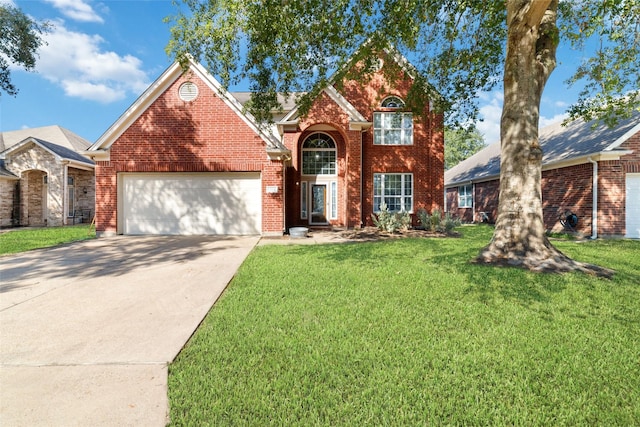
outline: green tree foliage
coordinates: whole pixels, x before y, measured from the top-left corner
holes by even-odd
[[[587,120],[600,118],[610,125],[615,124],[617,117],[629,117],[634,108],[638,109],[640,102],[640,2],[636,0],[607,0],[603,1],[566,1],[560,3],[559,10],[563,19],[560,26],[562,37],[576,49],[583,49],[586,42],[596,46],[594,54],[583,58],[575,74],[566,82],[570,85],[579,82],[585,83],[577,103],[569,108],[570,120],[581,116]]]
[[[364,81],[381,50],[392,46],[408,58],[417,71],[412,91],[406,101],[408,107],[419,111],[428,101],[445,114],[449,125],[461,125],[477,118],[479,93],[491,90],[502,80],[504,99],[501,126],[501,161],[500,198],[494,236],[489,246],[481,251],[477,261],[498,264],[518,265],[536,270],[586,270],[554,249],[544,233],[541,195],[542,151],[538,139],[540,101],[547,81],[556,66],[556,52],[560,43],[570,43],[574,48],[598,42],[599,46],[594,55],[585,51],[585,59],[569,83],[585,83],[585,88],[578,103],[570,112],[588,119],[598,116],[612,125],[618,117],[640,108],[640,25],[640,2],[635,0],[496,0],[265,0],[250,2],[243,0],[183,0],[189,11],[173,17],[172,40],[167,49],[182,62],[190,55],[201,61],[227,85],[248,78],[254,93],[250,110],[260,119],[269,119],[271,110],[277,106],[276,93],[308,92],[300,101],[303,114],[318,91],[329,82],[340,83],[345,76]],[[348,75],[356,60],[365,64],[354,74]]]
[[[447,128],[445,131],[445,169],[449,169],[464,160],[470,157],[485,147],[485,142],[481,133],[476,128],[468,129],[457,129]]]
[[[227,86],[248,79],[254,94],[250,109],[259,118],[267,120],[272,110],[278,107],[276,93],[309,92],[301,101],[303,108],[321,86],[337,71],[348,70],[344,65],[350,60],[370,60],[376,52],[390,44],[406,55],[425,79],[407,103],[413,108],[421,107],[425,88],[432,102],[447,114],[447,123],[458,124],[478,116],[478,93],[493,89],[500,81],[504,69],[507,26],[505,1],[501,0],[378,0],[297,0],[289,1],[267,0],[252,2],[241,0],[182,0],[188,10],[166,19],[172,23],[172,39],[167,48],[168,52],[183,62],[188,54],[198,59]],[[571,112],[591,119],[594,110],[598,116],[627,113],[638,106],[639,68],[638,62],[640,7],[637,0],[606,0],[595,2],[571,0],[562,2],[559,9],[559,25],[553,29],[555,42],[567,42],[578,48],[595,39],[603,43],[593,57],[586,56],[582,65],[568,83],[586,82],[584,94]],[[434,96],[432,89],[437,90],[443,97]],[[549,4],[550,0],[543,0],[540,4]]]
[[[10,65],[20,66],[31,72],[35,67],[38,48],[44,43],[42,36],[48,29],[48,23],[39,23],[23,13],[20,9],[8,4],[0,4],[0,89],[10,95],[15,96],[19,90],[11,83]]]

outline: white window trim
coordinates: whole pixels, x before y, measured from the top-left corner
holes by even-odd
[[[301,184],[301,191],[300,195],[301,205],[301,219],[308,219],[308,182],[306,181],[302,181]]]
[[[462,185],[458,187],[458,208],[473,208],[473,184],[465,184],[467,185]],[[464,189],[464,195],[462,190]]]
[[[374,136],[373,143],[374,145],[399,146],[409,146],[414,144],[413,136],[414,132],[413,119],[413,113],[409,112],[389,111],[379,111],[374,113]],[[401,123],[404,122],[404,116],[410,116],[412,124],[410,138],[407,138],[406,133],[407,128],[402,127],[398,128],[384,128],[384,115],[401,115],[402,117]],[[400,140],[400,144],[385,143],[384,133],[381,134],[379,139],[380,143],[376,143],[376,134],[382,131],[388,131],[390,130],[400,130],[401,134]],[[380,116],[379,122],[381,127],[375,127],[376,120],[376,116]],[[405,143],[401,142],[407,140],[409,141]]]
[[[337,206],[338,202],[337,185],[337,181],[331,181],[329,184],[329,218],[334,220],[337,219]]]
[[[382,198],[382,202],[384,202],[384,189],[384,176],[398,175],[401,176],[401,182],[402,194],[399,196],[391,196],[396,198],[400,197],[402,201],[402,205],[404,205],[404,199],[411,196],[411,205],[409,210],[404,212],[413,213],[414,207],[414,177],[413,173],[374,173],[373,178],[374,183],[376,176],[382,176],[381,181],[381,187],[382,195],[376,196],[375,191],[375,186],[374,184],[373,199],[373,207],[374,213],[378,213],[381,211],[376,210],[375,201],[376,197],[380,197]],[[406,176],[411,176],[411,195],[409,196],[404,193],[405,187],[405,182]]]
[[[306,177],[315,176],[320,176],[333,177],[337,176],[338,172],[338,160],[337,145],[334,139],[329,134],[322,132],[313,132],[305,138],[301,146],[301,166],[300,164],[301,175]],[[335,173],[331,174],[309,174],[305,173],[304,168],[304,152],[317,152],[319,151],[334,152],[334,167]],[[315,134],[321,134],[325,135],[330,139],[334,146],[333,148],[304,148],[305,142]]]

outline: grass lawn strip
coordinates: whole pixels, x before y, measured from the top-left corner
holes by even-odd
[[[54,246],[61,244],[70,242],[95,238],[95,230],[87,224],[79,225],[59,227],[27,228],[5,230],[0,233],[0,255],[11,254],[42,248]]]
[[[244,263],[232,283],[170,369],[169,386],[172,425],[382,425],[453,424],[566,425],[631,425],[640,423],[640,321],[640,278],[639,241],[557,242],[558,247],[572,257],[618,270],[612,281],[579,274],[543,275],[510,268],[494,268],[469,264],[469,260],[490,239],[491,229],[484,227],[464,227],[461,239],[413,239],[355,244],[258,247]]]

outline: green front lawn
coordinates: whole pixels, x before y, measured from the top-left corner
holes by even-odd
[[[406,239],[372,243],[257,247],[169,370],[170,413],[172,425],[346,425],[640,425],[640,271],[640,241],[556,242],[559,249],[582,261],[597,263],[618,270],[613,280],[599,279],[581,274],[543,275],[520,270],[473,265],[468,262],[489,240],[492,230],[486,226],[462,227],[463,238]]]
[[[25,228],[5,230],[0,234],[0,255],[16,253],[34,249],[48,247],[80,240],[95,238],[95,229],[86,224],[80,225],[58,227],[30,228]]]

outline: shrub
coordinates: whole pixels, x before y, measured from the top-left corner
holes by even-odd
[[[380,230],[390,233],[394,233],[400,230],[407,230],[411,224],[411,216],[406,212],[395,213],[389,211],[386,204],[382,203],[380,207],[380,211],[377,215],[373,214],[371,215],[374,225]]]
[[[418,218],[424,229],[432,232],[449,233],[456,227],[461,226],[461,221],[452,217],[449,213],[446,213],[443,219],[440,209],[434,209],[432,213],[428,214],[425,209],[420,209],[417,213]]]

